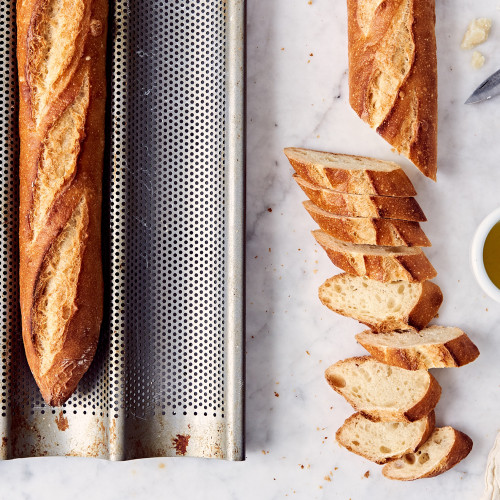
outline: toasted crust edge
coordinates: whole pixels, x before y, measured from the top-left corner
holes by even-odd
[[[340,240],[346,242],[358,244],[367,244],[389,246],[428,247],[433,246],[417,221],[407,221],[396,219],[389,219],[370,217],[365,218],[361,217],[354,218],[354,217],[335,215],[328,212],[315,205],[312,201],[308,200],[303,202],[304,207],[312,218],[320,227],[323,231]],[[359,236],[358,231],[362,225],[364,230],[370,232],[372,237],[365,237],[364,239]]]
[[[317,230],[311,232],[318,243],[325,251],[332,263],[346,272],[352,275],[359,276],[364,276],[381,282],[406,281],[413,283],[420,282],[431,279],[437,276],[437,272],[423,252],[416,247],[417,252],[411,255],[396,254],[398,249],[394,248],[395,254],[380,255],[360,254],[356,257],[352,252],[345,251],[327,246],[326,242],[322,242],[322,231]]]
[[[289,147],[284,149],[284,153],[297,174],[308,181],[326,188],[345,193],[389,196],[398,197],[411,197],[417,194],[415,188],[402,168],[393,162],[388,162],[398,167],[391,171],[384,172],[367,169],[353,170],[317,165],[311,162],[301,161],[293,157],[293,152],[297,150],[352,158],[361,161],[374,159],[361,156],[327,152],[302,148]]]
[[[474,361],[479,356],[480,352],[478,348],[464,332],[458,337],[448,342],[437,344],[426,344],[419,347],[386,347],[374,345],[368,342],[362,341],[362,332],[355,336],[357,342],[361,345],[375,358],[381,362],[409,370],[413,370],[437,368],[461,367]],[[421,352],[425,349],[425,356],[421,356]]]

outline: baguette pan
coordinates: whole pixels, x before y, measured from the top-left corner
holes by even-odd
[[[66,401],[91,363],[97,347],[103,307],[103,286],[101,262],[101,230],[102,168],[104,141],[105,73],[105,50],[108,6],[106,0],[19,0],[17,6],[17,48],[20,97],[19,120],[21,145],[20,162],[20,294],[23,337],[28,363],[44,399],[49,405],[58,406]]]
[[[436,428],[427,441],[414,453],[409,453],[400,458],[386,464],[382,470],[383,475],[389,479],[407,481],[438,476],[455,466],[469,454],[473,446],[472,440],[465,434],[450,427],[445,427],[441,428]]]
[[[479,355],[479,349],[461,329],[450,327],[443,327],[434,325],[420,331],[414,329],[375,334],[369,330],[357,334],[356,339],[372,356],[383,363],[411,370],[453,367],[459,367],[474,361]]]
[[[324,210],[340,216],[361,217],[381,217],[391,219],[397,219],[420,222],[427,220],[421,208],[415,198],[411,197],[397,197],[362,195],[341,193],[324,188],[311,183],[294,174],[294,179],[313,203]]]
[[[378,464],[384,464],[391,460],[412,452],[424,443],[433,431],[435,426],[435,414],[432,410],[428,415],[419,420],[410,423],[402,422],[374,422],[364,417],[361,413],[357,413],[348,418],[336,433],[336,439],[339,444],[348,450]]]
[[[430,247],[431,244],[418,222],[392,219],[337,216],[318,207],[308,199],[303,204],[307,211],[323,231],[342,241],[358,244],[393,246],[412,246]]]
[[[364,277],[357,277],[344,273],[329,278],[319,289],[319,297],[322,303],[336,313],[355,319],[368,326],[376,332],[385,332],[412,327],[422,329],[435,317],[443,300],[443,296],[439,287],[431,281],[425,281],[421,283],[412,283],[401,281],[389,283],[383,283]]]
[[[349,78],[350,103],[355,112],[398,151],[408,157],[427,177],[436,180],[437,164],[437,71],[435,28],[435,0],[374,0],[369,2],[360,0],[347,0],[348,18]]]
[[[321,230],[311,232],[316,240],[323,248],[334,265],[352,275],[363,276],[383,282],[400,281],[419,282],[434,278],[437,273],[423,252],[420,247],[394,247],[352,244],[343,242],[334,238]]]
[[[411,182],[401,167],[395,163],[359,156],[329,153],[298,148],[285,148],[285,154],[298,175],[311,183],[340,192],[358,194],[406,197],[416,196],[416,192]]]
[[[369,356],[355,357],[340,361],[329,367],[325,372],[325,377],[331,388],[344,397],[350,405],[371,421],[413,422],[426,416],[434,409],[440,399],[441,387],[433,376],[427,370],[410,371],[386,365]]]

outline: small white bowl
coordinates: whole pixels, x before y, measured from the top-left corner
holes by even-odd
[[[471,263],[473,271],[477,281],[484,292],[497,302],[500,302],[500,289],[492,282],[487,273],[484,265],[483,252],[486,239],[491,230],[500,220],[500,208],[498,208],[492,212],[481,222],[476,231],[472,241],[471,250]]]

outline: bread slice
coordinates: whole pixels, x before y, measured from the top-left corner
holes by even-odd
[[[286,148],[284,151],[292,166],[300,177],[312,183],[335,191],[347,193],[404,197],[415,196],[416,192],[411,182],[401,167],[395,163],[359,156],[329,153],[299,148]]]
[[[435,426],[435,414],[432,410],[428,415],[414,422],[374,422],[364,417],[361,413],[357,413],[348,418],[336,434],[336,439],[339,444],[350,451],[378,464],[384,464],[392,459],[400,457],[415,450],[425,442],[433,431]]]
[[[395,480],[406,481],[432,477],[439,475],[455,466],[469,454],[473,446],[472,440],[465,434],[450,427],[445,427],[441,428],[436,428],[429,438],[416,452],[407,454],[385,465],[382,472],[385,477]]]
[[[479,350],[466,334],[460,328],[436,326],[434,325],[420,331],[413,329],[396,331],[385,333],[374,333],[369,330],[357,334],[356,339],[370,354],[381,362],[411,370],[452,367],[459,367],[474,361],[479,355]]]
[[[438,274],[420,247],[401,247],[362,245],[343,242],[320,230],[311,232],[316,240],[323,248],[332,262],[349,274],[357,276],[365,276],[383,282],[390,282],[403,280],[410,282],[419,282],[434,278]]]
[[[337,215],[355,217],[381,217],[391,219],[396,219],[420,222],[427,220],[421,208],[414,197],[394,197],[343,193],[324,188],[310,182],[295,174],[292,176],[298,184],[312,202],[322,209]]]
[[[354,409],[360,412],[367,418],[373,421],[413,422],[426,416],[432,411],[438,402],[441,394],[441,387],[433,376],[427,370],[410,371],[384,364],[369,356],[351,358],[335,363],[326,370],[325,376],[330,386],[350,403]]]
[[[385,332],[401,329],[407,329],[408,325],[418,329],[423,329],[437,313],[444,297],[439,287],[430,281],[419,283],[412,283],[401,281],[388,283],[384,283],[364,277],[357,277],[344,273],[328,279],[319,289],[319,297],[322,303],[335,312],[339,314],[353,318],[365,324],[375,331]]]
[[[318,207],[308,199],[303,204],[307,211],[323,231],[342,241],[358,244],[381,245],[388,246],[429,247],[432,245],[418,222],[392,219],[337,216]]]

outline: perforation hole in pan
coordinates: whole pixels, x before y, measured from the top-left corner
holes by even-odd
[[[109,209],[111,269],[117,271],[109,281],[110,315],[102,334],[95,360],[76,392],[64,406],[64,412],[107,416],[109,406],[116,416],[123,405],[129,415],[144,418],[156,412],[206,417],[224,417],[224,228],[225,13],[223,0],[179,1],[119,3],[114,13],[115,32],[112,65],[111,126],[111,154],[112,164]],[[0,0],[2,10],[0,38],[9,64],[0,67],[0,106],[9,111],[0,112],[2,176],[0,182],[3,228],[0,273],[4,293],[0,298],[0,320],[3,331],[0,337],[0,354],[12,363],[2,362],[1,411],[5,417],[9,388],[15,413],[16,404],[31,407],[31,413],[56,412],[44,404],[27,365],[21,340],[17,288],[17,164],[18,160],[14,28],[14,0]]]

